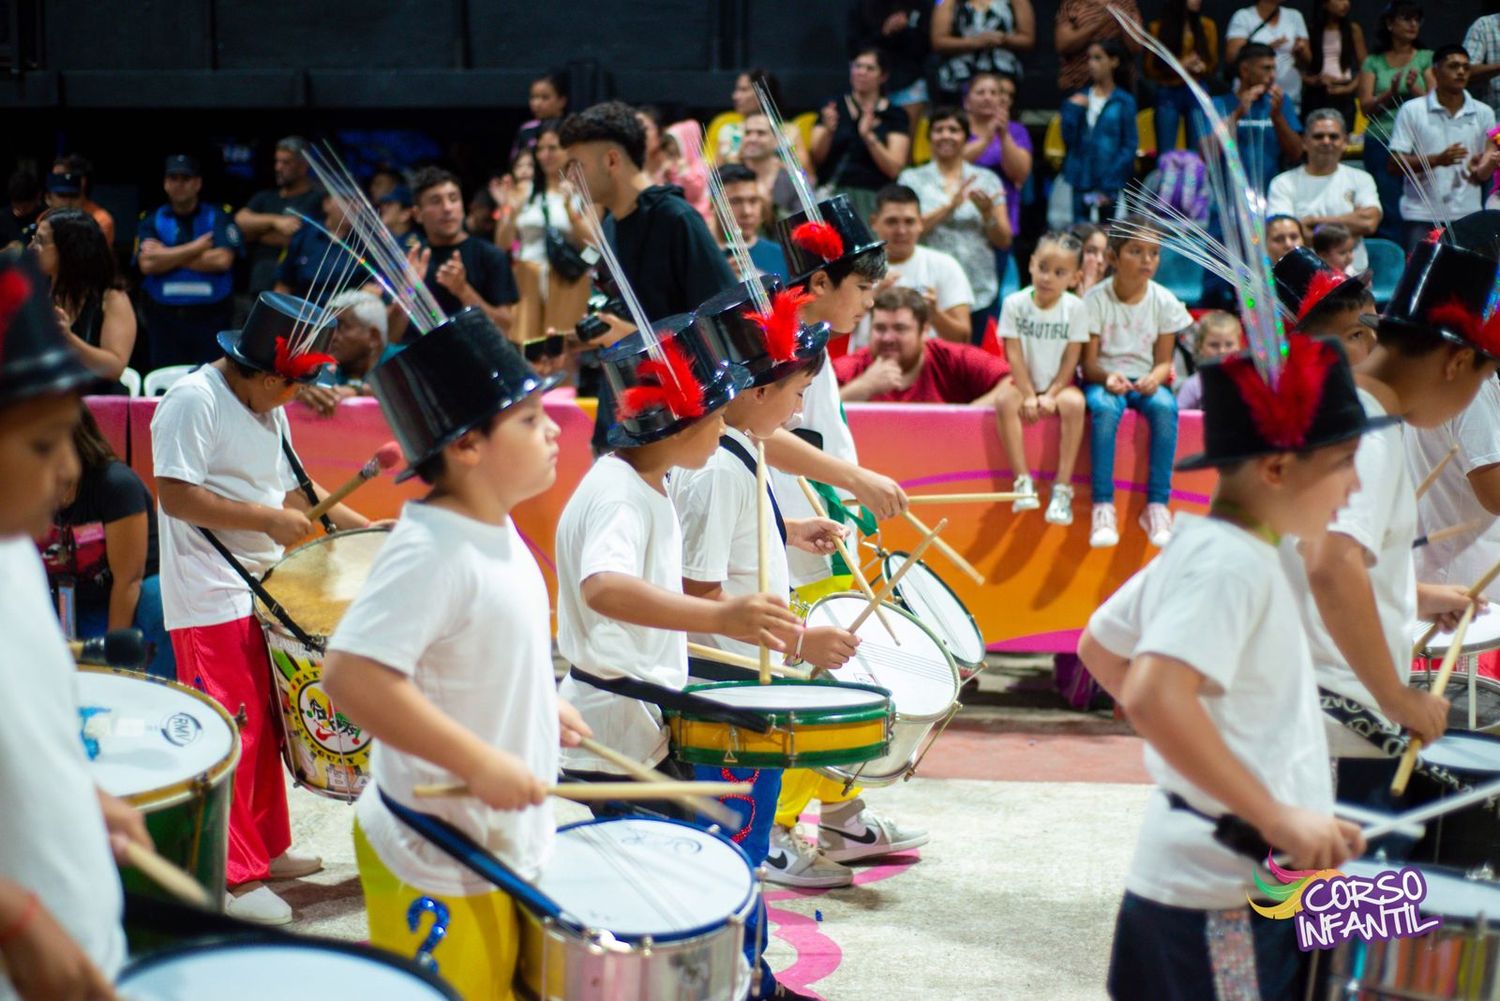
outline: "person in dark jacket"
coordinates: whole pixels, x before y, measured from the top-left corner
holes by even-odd
[[[1088,49],[1089,85],[1070,96],[1061,109],[1061,130],[1067,150],[1062,173],[1073,189],[1075,221],[1097,222],[1113,218],[1115,204],[1132,175],[1138,143],[1136,102],[1129,92],[1131,62],[1122,42],[1113,38],[1091,43]]]

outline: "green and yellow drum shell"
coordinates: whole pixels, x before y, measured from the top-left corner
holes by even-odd
[[[687,763],[736,767],[795,768],[855,764],[880,758],[889,751],[894,714],[889,691],[870,685],[780,679],[763,686],[752,680],[688,686],[687,691],[729,707],[762,716],[773,726],[769,732],[759,733],[690,713],[666,710],[674,757]]]

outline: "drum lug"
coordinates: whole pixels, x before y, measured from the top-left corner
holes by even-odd
[[[248,720],[247,709],[245,704],[241,703],[238,710],[233,719],[238,729],[243,730],[247,724]]]
[[[956,701],[935,734],[931,736],[916,759],[907,770],[903,777],[903,781],[909,781],[913,776],[935,742],[946,730],[949,724],[963,706],[960,702]]]

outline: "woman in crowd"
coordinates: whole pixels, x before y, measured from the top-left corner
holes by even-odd
[[[1431,85],[1432,49],[1422,48],[1419,37],[1423,18],[1422,6],[1415,0],[1392,0],[1382,11],[1375,37],[1374,49],[1363,62],[1358,83],[1358,99],[1368,120],[1363,155],[1364,167],[1375,180],[1384,212],[1376,236],[1404,243],[1404,225],[1399,208],[1403,185],[1401,178],[1387,173],[1388,145],[1400,105],[1411,98],[1425,95]]]
[[[1309,112],[1326,108],[1338,110],[1349,124],[1355,122],[1355,104],[1362,68],[1366,58],[1366,47],[1362,27],[1350,18],[1351,0],[1323,0],[1314,8],[1311,29],[1312,57],[1304,74],[1303,108]]]
[[[957,0],[934,5],[931,24],[931,43],[933,51],[943,59],[936,72],[937,99],[956,104],[968,82],[979,72],[1003,72],[1019,79],[1022,69],[1019,56],[1033,49],[1036,39],[1035,14],[1030,0]]]
[[[786,107],[777,76],[764,68],[755,67],[738,74],[731,94],[731,111],[740,116],[740,120],[722,125],[715,138],[714,163],[738,162],[743,134],[743,121],[762,111],[755,87],[757,83],[764,88],[779,112],[786,114]],[[813,167],[807,144],[800,130],[788,120],[784,124],[785,135],[798,155],[805,171],[811,175]]]
[[[1250,42],[1266,44],[1273,49],[1275,56],[1275,82],[1296,108],[1301,108],[1302,73],[1299,67],[1305,66],[1311,61],[1311,46],[1305,19],[1298,9],[1284,5],[1280,0],[1256,0],[1255,4],[1235,10],[1226,27],[1224,60],[1228,66],[1235,67],[1240,50]]]
[[[904,110],[913,129],[928,107],[929,96],[925,70],[930,48],[930,32],[927,22],[934,5],[929,2],[914,2],[910,0],[856,0],[849,5],[847,26],[851,54],[870,47],[880,48],[885,54],[890,74],[887,86],[891,102]]]
[[[1017,86],[1014,77],[988,72],[976,74],[971,80],[965,98],[964,109],[968,114],[971,134],[963,155],[971,162],[994,171],[1000,178],[1004,188],[1012,233],[1019,232],[1023,188],[1030,176],[1033,166],[1033,148],[1029,133],[1014,115]],[[1003,275],[1004,254],[996,264]]]
[[[552,69],[534,79],[530,85],[528,99],[529,109],[533,117],[521,126],[511,149],[511,159],[513,163],[519,153],[534,146],[541,123],[548,120],[560,119],[567,114],[569,101],[569,79],[567,71],[562,69]]]
[[[1070,96],[1062,107],[1062,135],[1067,150],[1062,172],[1073,191],[1075,220],[1101,222],[1112,218],[1122,190],[1132,177],[1138,144],[1135,101],[1129,92],[1131,62],[1123,44],[1116,39],[1107,39],[1090,44],[1088,52],[1091,85]]]
[[[1218,28],[1212,19],[1201,14],[1202,0],[1167,0],[1162,16],[1149,24],[1149,30],[1199,83],[1206,86],[1217,65]],[[1148,52],[1144,59],[1145,76],[1156,84],[1154,124],[1157,151],[1165,152],[1176,148],[1180,129],[1185,126],[1186,149],[1197,151],[1201,120],[1197,105],[1188,85],[1156,56]]]
[[[1102,227],[1088,223],[1078,223],[1069,228],[1068,232],[1080,241],[1082,248],[1082,263],[1077,284],[1073,291],[1081,298],[1109,274],[1107,259],[1108,249],[1107,233]]]
[[[42,214],[31,242],[40,269],[51,281],[52,302],[71,343],[89,367],[103,376],[90,394],[122,394],[126,391],[117,380],[127,366],[136,341],[137,329],[135,313],[118,280],[114,254],[97,222],[86,212],[73,208],[58,208]]]
[[[887,76],[883,54],[876,48],[859,53],[850,64],[850,92],[824,106],[813,132],[811,153],[822,189],[847,194],[860,215],[867,217],[873,212],[877,190],[896,178],[907,163],[911,144],[906,114],[881,95]]]
[[[512,252],[516,242],[516,217],[534,193],[537,168],[537,159],[534,148],[522,151],[514,158],[508,171],[491,179],[488,186],[489,195],[496,206],[494,219],[496,223],[494,239],[497,246],[508,253]],[[540,127],[535,141],[539,141]]]

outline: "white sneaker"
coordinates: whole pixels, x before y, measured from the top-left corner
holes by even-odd
[[[773,824],[770,837],[770,845],[765,864],[766,882],[786,886],[804,888],[833,888],[852,885],[853,874],[849,869],[826,857],[819,848],[811,844],[795,830]]]
[[[226,894],[226,912],[229,916],[242,920],[272,926],[289,924],[293,919],[293,911],[289,904],[262,883],[258,882],[246,885],[254,888],[239,894]]]
[[[1119,541],[1115,508],[1112,503],[1095,503],[1092,510],[1092,525],[1090,539],[1090,546],[1096,548],[1104,548],[1116,546]]]
[[[1031,476],[1022,474],[1014,478],[1012,492],[1025,495],[1012,502],[1012,510],[1017,513],[1039,509],[1041,505]]]
[[[1151,544],[1159,548],[1165,547],[1171,541],[1173,521],[1171,513],[1165,504],[1149,503],[1139,519],[1139,524],[1146,533]]]
[[[269,878],[275,880],[296,879],[312,875],[322,870],[323,862],[320,857],[313,855],[301,855],[289,850],[269,862]]]
[[[850,814],[847,818],[841,815],[830,816],[830,812],[825,805],[822,816],[832,822],[819,825],[819,846],[828,858],[840,863],[874,858],[919,847],[930,841],[928,832],[920,829],[902,830],[890,819],[880,816],[867,807],[842,812]]]
[[[1071,485],[1065,484],[1054,484],[1050,500],[1044,515],[1045,521],[1051,524],[1067,526],[1072,524],[1073,518],[1072,506],[1073,500],[1073,489]]]

